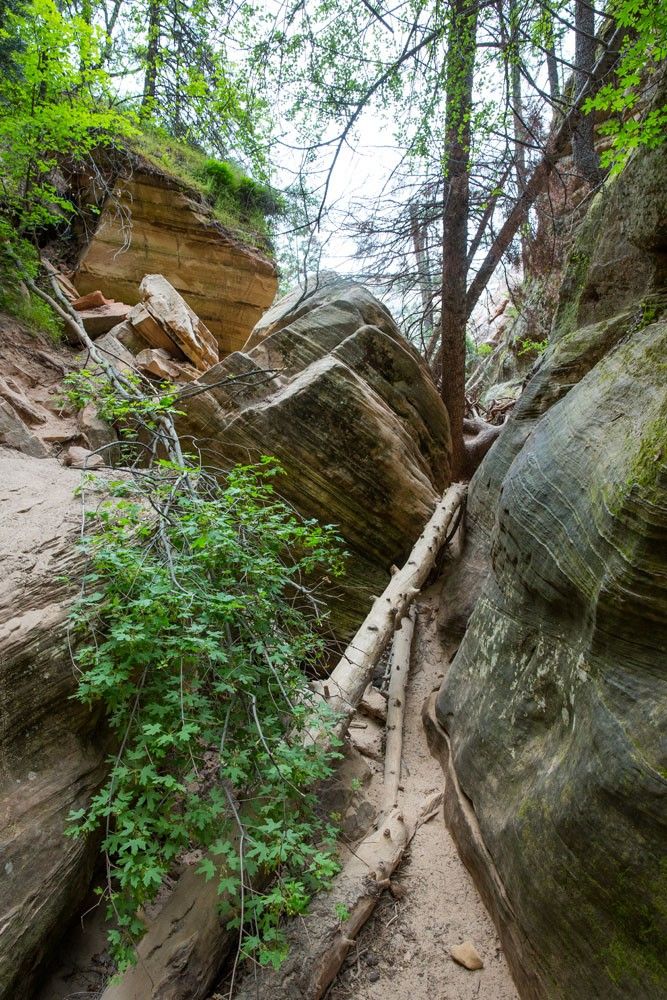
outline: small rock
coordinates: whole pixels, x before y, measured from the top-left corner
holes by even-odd
[[[194,366],[177,361],[169,352],[161,348],[143,349],[136,357],[137,366],[143,371],[162,379],[175,381],[180,380],[192,381],[198,377],[199,373]]]
[[[363,696],[358,709],[364,714],[382,721],[386,721],[387,715],[387,698],[378,689],[371,684],[369,684]]]
[[[470,970],[477,970],[483,968],[484,964],[482,959],[475,947],[471,941],[467,941],[462,944],[454,946],[450,952],[452,959],[459,964]]]
[[[64,458],[64,464],[73,468],[90,470],[97,469],[104,466],[104,461],[101,455],[95,454],[87,449],[76,446],[71,446],[67,451]]]
[[[99,307],[78,310],[80,318],[88,335],[94,338],[106,333],[126,319],[130,310],[130,306],[119,302],[111,301]]]
[[[376,968],[371,968],[368,972],[367,977],[370,982],[377,982],[380,978],[380,971]]]
[[[72,304],[73,308],[77,311],[82,311],[102,307],[112,300],[107,299],[100,290],[95,290],[77,298]]]
[[[365,957],[365,961],[368,966],[373,967],[378,966],[378,958],[373,952],[369,952]]]

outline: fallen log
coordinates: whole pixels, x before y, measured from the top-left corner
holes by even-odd
[[[394,809],[383,821],[377,830],[373,830],[348,857],[330,892],[319,894],[305,918],[291,921],[286,929],[290,948],[288,958],[279,970],[259,969],[245,977],[234,994],[234,1000],[256,1000],[257,996],[280,1000],[320,1000],[337,975],[358,933],[372,913],[384,889],[390,886],[390,877],[398,866],[422,818],[410,822],[405,819],[400,809]]]
[[[320,727],[310,730],[307,738],[326,742],[334,735],[339,738],[343,736],[358,705],[372,677],[375,666],[410,605],[423,586],[447,537],[448,531],[466,495],[467,486],[463,483],[455,483],[447,489],[411,552],[405,565],[393,575],[383,594],[375,600],[373,606],[329,678],[322,684],[320,690],[337,717],[335,725],[326,730]]]
[[[416,614],[414,605],[396,632],[394,638],[391,656],[391,668],[388,693],[383,797],[381,809],[385,813],[397,806],[400,779],[406,692]]]

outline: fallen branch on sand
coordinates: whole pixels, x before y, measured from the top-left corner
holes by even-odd
[[[406,693],[416,613],[414,605],[395,633],[392,648],[387,710],[385,762],[384,767],[384,787],[382,803],[382,813],[386,813],[398,804],[398,798],[400,778]]]

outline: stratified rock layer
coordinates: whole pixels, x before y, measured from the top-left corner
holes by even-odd
[[[399,563],[406,557],[449,479],[450,438],[446,412],[424,363],[399,332],[385,308],[360,285],[328,275],[306,293],[293,293],[267,313],[252,335],[247,351],[235,353],[205,373],[192,387],[193,397],[184,401],[185,416],[179,425],[183,435],[192,437],[206,464],[216,467],[256,461],[263,455],[275,456],[286,470],[277,487],[301,513],[338,526],[351,556],[338,599],[330,601],[337,632],[347,638],[366,614],[372,594],[383,590],[392,563]],[[212,388],[201,394],[202,384]]]
[[[130,177],[117,179],[113,197],[103,205],[97,228],[82,252],[73,280],[81,294],[100,289],[109,297],[134,305],[139,299],[138,286],[146,273],[160,273],[180,292],[190,307],[213,334],[223,355],[241,348],[254,325],[276,295],[277,279],[274,264],[261,252],[242,243],[219,223],[197,193],[144,161],[138,161]]]
[[[77,685],[67,641],[67,606],[73,589],[67,574],[76,579],[81,571],[81,552],[75,547],[81,524],[81,504],[72,496],[81,475],[49,459],[38,459],[0,447],[0,558],[3,570],[0,580],[0,799],[0,911],[4,915],[0,937],[0,997],[15,1000],[33,997],[34,977],[44,956],[48,955],[86,892],[96,853],[96,844],[64,837],[69,811],[84,807],[104,777],[104,747],[98,731],[94,744],[91,739],[96,720],[85,706],[71,699]]]
[[[445,813],[503,935],[508,957],[523,996],[545,1000],[654,1000],[665,996],[667,941],[667,869],[663,855],[667,836],[667,673],[667,389],[664,279],[667,206],[667,165],[663,150],[637,157],[595,200],[571,255],[555,324],[555,338],[505,430],[470,484],[467,595],[480,595],[437,702],[438,719],[448,733],[455,776],[449,783]]]

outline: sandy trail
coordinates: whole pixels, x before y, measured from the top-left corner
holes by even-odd
[[[328,1000],[390,1000],[394,998],[420,1000],[519,1000],[494,927],[444,824],[441,808],[436,816],[418,829],[397,879],[405,895],[395,900],[386,892],[375,913],[361,933],[343,969],[327,995]],[[439,764],[430,756],[421,719],[422,702],[440,683],[447,667],[436,631],[435,611],[438,597],[437,587],[419,597],[419,613],[414,638],[404,730],[401,804],[406,815],[417,813],[425,798],[443,789],[444,777]],[[471,939],[485,962],[483,970],[469,971],[455,964],[449,954],[450,947]],[[382,761],[372,762],[373,772],[369,797],[379,800],[383,780]]]

